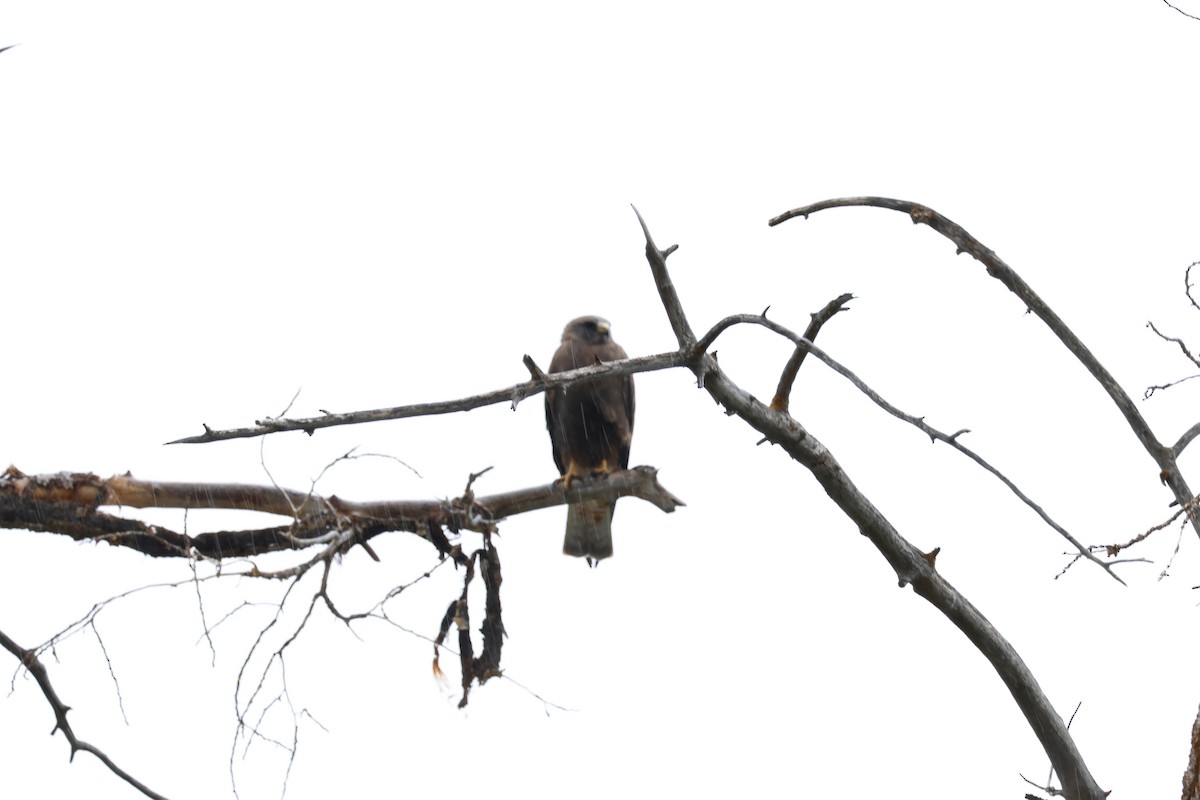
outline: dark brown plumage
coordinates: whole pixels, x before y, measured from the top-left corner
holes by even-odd
[[[546,414],[555,463],[567,484],[576,477],[628,468],[634,416],[634,390],[631,376],[614,376],[546,391]],[[564,329],[561,343],[550,363],[549,371],[553,373],[625,359],[627,353],[610,337],[610,324],[600,317],[588,316],[572,320]],[[590,565],[613,554],[611,523],[616,503],[605,500],[592,500],[569,505],[563,553],[588,559]]]

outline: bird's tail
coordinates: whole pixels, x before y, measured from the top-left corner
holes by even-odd
[[[568,506],[567,522],[563,548],[564,554],[579,557],[588,557],[590,562],[613,556],[613,548],[611,522],[615,504],[603,499],[598,500],[588,500]]]

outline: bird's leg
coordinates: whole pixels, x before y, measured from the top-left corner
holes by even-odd
[[[561,476],[564,491],[570,491],[571,481],[576,478],[583,477],[585,473],[573,459],[568,462],[567,471]]]
[[[569,491],[572,483],[575,479],[596,477],[601,476],[606,476],[616,470],[612,470],[609,465],[608,459],[603,459],[600,464],[589,469],[581,466],[574,460],[569,461],[567,470],[561,477],[563,484],[564,491]]]

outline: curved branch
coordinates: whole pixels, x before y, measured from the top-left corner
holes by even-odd
[[[1200,17],[1194,15],[1184,11],[1171,3],[1167,0],[1162,1],[1170,8],[1176,11],[1182,15],[1191,19],[1200,21]]]
[[[1178,440],[1172,448],[1176,456],[1182,453],[1188,444],[1200,434],[1200,421],[1189,428]]]
[[[1173,343],[1177,345],[1185,357],[1196,366],[1200,366],[1200,359],[1193,355],[1188,348],[1183,340],[1177,337],[1172,337],[1162,333],[1152,321],[1148,321],[1147,325],[1157,336],[1165,341]]]
[[[1193,286],[1190,280],[1190,275],[1193,268],[1200,264],[1200,261],[1194,261],[1185,268],[1185,293],[1191,305],[1198,310],[1200,310],[1200,305],[1192,294]]]
[[[808,217],[811,213],[835,207],[856,206],[879,207],[908,214],[914,223],[927,225],[955,243],[960,253],[966,252],[984,265],[989,275],[997,279],[1026,304],[1029,310],[1039,317],[1095,379],[1110,397],[1143,447],[1158,466],[1160,474],[1182,506],[1194,496],[1177,467],[1176,454],[1159,442],[1132,400],[1113,377],[1084,344],[1028,284],[992,250],[986,247],[963,228],[936,211],[915,202],[879,197],[851,197],[827,200],[788,211],[770,220],[772,227],[795,217]],[[1190,522],[1200,537],[1200,515],[1190,515]]]
[[[50,681],[48,672],[35,651],[23,648],[0,630],[0,645],[18,659],[34,678],[53,711],[56,719],[55,731],[62,731],[70,744],[72,761],[76,752],[83,751],[90,753],[100,760],[113,774],[125,781],[147,797],[157,800],[166,800],[166,798],[150,789],[115,764],[110,757],[98,748],[78,738],[67,719],[67,713],[70,709],[58,696]]]
[[[787,411],[789,407],[790,394],[799,369],[809,351],[806,347],[797,346],[782,372],[771,406],[775,410]],[[811,314],[811,320],[803,335],[804,340],[813,342],[824,324],[839,312],[850,310],[844,305],[854,298],[852,294],[846,292],[828,303],[818,312]],[[765,310],[762,316],[766,316]]]
[[[726,377],[713,357],[703,354],[692,367],[710,395],[730,413],[737,415],[809,470],[843,513],[859,527],[896,571],[901,586],[912,584],[917,593],[937,608],[960,629],[993,666],[1026,717],[1063,782],[1064,795],[1073,800],[1102,800],[1104,795],[1087,768],[1066,727],[1022,659],[990,622],[933,568],[937,552],[924,554],[906,540],[857,488],[831,453],[791,416],[765,406]],[[666,302],[679,302],[671,285],[658,286]]]

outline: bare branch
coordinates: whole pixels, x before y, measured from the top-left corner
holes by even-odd
[[[633,209],[646,239],[646,256],[650,265],[655,284],[682,352],[686,350],[695,342],[695,338],[666,266],[666,258],[678,249],[678,245],[672,245],[665,250],[659,250],[654,241],[645,222],[635,205]]]
[[[1165,384],[1155,385],[1147,387],[1143,394],[1143,399],[1149,400],[1156,392],[1168,389],[1183,383],[1200,377],[1200,374],[1185,377],[1178,380],[1172,381]],[[1178,457],[1180,451],[1176,450],[1175,453]]]
[[[76,752],[82,751],[89,752],[97,758],[115,775],[125,781],[147,797],[157,800],[167,800],[164,796],[153,791],[116,765],[102,750],[78,738],[67,719],[67,713],[70,709],[58,696],[50,681],[48,671],[38,657],[36,651],[23,648],[0,630],[0,645],[18,659],[25,668],[32,674],[54,712],[56,721],[54,730],[62,732],[69,742],[72,761]]]
[[[1159,331],[1152,321],[1148,321],[1147,325],[1157,336],[1166,341],[1174,343],[1179,347],[1185,357],[1195,365],[1200,367],[1200,359],[1197,359],[1189,350],[1186,345],[1180,338],[1168,336]]]
[[[809,351],[806,347],[797,346],[782,373],[771,408],[787,412],[789,406],[790,393],[799,369]],[[837,313],[848,310],[844,305],[854,298],[852,294],[845,293],[831,301],[818,312],[813,313],[811,321],[802,337],[809,342],[814,341],[823,325]],[[761,316],[766,317],[766,309]]]
[[[1200,502],[1200,498],[1194,498],[1179,508],[1166,520],[1153,526],[1125,543],[1107,545],[1103,546],[1109,556],[1116,556],[1123,550],[1143,541],[1156,532],[1164,529],[1184,514],[1192,514]]]
[[[1190,280],[1190,274],[1192,269],[1198,265],[1200,265],[1200,261],[1190,263],[1185,269],[1185,294],[1188,298],[1192,306],[1200,311],[1200,305],[1192,295],[1193,286]]]
[[[830,452],[791,416],[767,407],[727,378],[712,357],[705,355],[690,366],[716,401],[780,447],[812,473],[828,495],[891,564],[902,586],[913,585],[915,591],[948,617],[989,661],[1008,688],[1063,781],[1065,794],[1073,800],[1100,800],[1105,796],[1090,774],[1065,725],[1018,654],[982,614],[938,573],[930,558],[904,538],[854,484]],[[659,286],[660,295],[670,296],[669,284]],[[656,275],[662,267],[649,258]],[[648,257],[652,249],[648,236]]]
[[[970,430],[963,429],[951,434],[944,433],[925,423],[924,418],[908,414],[895,407],[870,387],[853,372],[805,338],[764,317],[755,315],[733,315],[718,322],[697,344],[696,348],[711,346],[719,334],[735,324],[750,324],[762,326],[792,341],[799,351],[809,352],[848,380],[873,402],[888,413],[914,426],[930,437],[933,442],[942,441],[965,455],[998,479],[1045,522],[1075,547],[1080,556],[1100,566],[1115,580],[1124,585],[1124,581],[1113,572],[1110,564],[1097,558],[1091,550],[1050,517],[1046,511],[1018,488],[1014,482],[983,458],[959,441],[959,437]]]
[[[539,382],[543,382],[546,378],[546,374],[536,363],[532,357],[527,354],[523,356],[523,362],[531,374],[531,380]]]
[[[268,633],[281,621],[285,606],[304,573],[295,576],[286,589],[271,620],[261,629],[243,661],[235,683],[233,700],[237,725],[231,745],[229,768],[234,795],[238,796],[235,760],[239,742],[244,736],[246,754],[254,741],[261,740],[275,745],[289,753],[288,765],[284,780],[284,787],[295,757],[295,744],[298,740],[297,719],[293,709],[292,747],[261,733],[261,729],[268,714],[281,701],[291,705],[286,676],[286,650],[300,636],[312,614],[321,593],[315,594],[310,600],[305,614],[292,632],[270,656],[259,674],[258,681],[243,704],[241,700],[242,687],[248,685],[244,680],[252,658],[263,643]],[[274,698],[256,707],[256,701],[265,688],[276,664],[279,672],[280,690]],[[251,721],[247,719],[253,708],[258,708],[258,719]],[[330,563],[326,558],[326,575]]]
[[[1188,761],[1183,778],[1183,785],[1182,800],[1200,800],[1200,710],[1198,710],[1191,733],[1191,743]]]
[[[1196,423],[1185,432],[1174,445],[1172,449],[1177,457],[1181,454],[1188,444],[1200,434],[1200,423]]]
[[[224,559],[325,544],[338,548],[363,542],[388,531],[408,531],[430,539],[430,527],[489,532],[498,520],[530,511],[595,498],[639,497],[668,513],[685,504],[657,482],[657,470],[646,465],[592,479],[573,481],[569,492],[559,482],[482,497],[447,500],[357,502],[263,486],[142,481],[126,475],[103,479],[89,473],[61,473],[29,477],[12,466],[0,476],[0,526],[66,534],[75,539],[97,539],[159,557],[197,557]],[[256,530],[208,532],[194,535],[180,534],[164,527],[98,512],[99,506],[241,509],[294,517],[291,524]],[[285,573],[272,573],[272,577],[285,577]]]
[[[1167,0],[1163,0],[1164,4],[1165,4],[1170,8],[1176,11],[1182,15],[1191,19],[1200,21],[1200,17],[1196,16],[1184,11],[1171,3]]]
[[[1190,360],[1195,366],[1200,366],[1200,360],[1190,352],[1186,345],[1181,339],[1168,336],[1159,331],[1152,321],[1146,325],[1163,340],[1177,344],[1184,356]],[[1149,399],[1158,391],[1168,389],[1187,381],[1200,377],[1200,375],[1192,375],[1164,384],[1147,387],[1143,394],[1143,399]],[[1185,294],[1193,307],[1200,311],[1200,307],[1192,293],[1193,286],[1190,279],[1191,270],[1200,262],[1194,262],[1185,269]],[[1182,452],[1182,448],[1177,446],[1174,450],[1176,458]]]
[[[612,375],[626,375],[674,368],[681,365],[679,351],[595,365],[548,375],[507,388],[459,399],[344,413],[328,413],[320,417],[288,419],[272,418],[257,420],[252,427],[223,430],[214,430],[205,425],[205,433],[170,441],[165,444],[194,444],[241,438],[251,438],[287,431],[303,431],[311,435],[318,429],[339,426],[406,418],[454,413],[506,402],[515,406],[520,400],[552,388],[561,388],[577,382],[588,382]]]
[[[958,251],[967,253],[984,265],[989,275],[997,279],[1024,302],[1030,311],[1039,317],[1106,391],[1143,447],[1155,462],[1179,504],[1186,503],[1193,495],[1176,464],[1175,454],[1159,442],[1132,400],[1107,370],[1075,334],[1022,278],[990,249],[986,247],[960,226],[934,210],[918,203],[881,197],[851,197],[828,200],[791,210],[770,220],[772,227],[794,217],[808,217],[811,213],[835,207],[866,206],[883,208],[908,214],[915,224],[926,224],[956,244]],[[1194,529],[1200,537],[1200,516],[1192,515],[1191,520]]]

